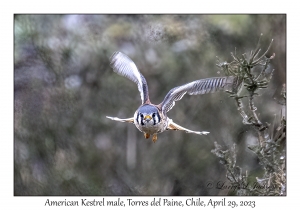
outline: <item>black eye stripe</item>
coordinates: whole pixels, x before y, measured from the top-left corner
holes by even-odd
[[[139,120],[139,112],[136,117],[137,124],[138,122],[139,124],[138,118]]]
[[[153,113],[153,117],[154,125],[160,122],[160,118],[161,120],[159,113]]]
[[[143,118],[143,114],[140,114],[140,116],[141,122],[140,120],[142,126],[143,124],[144,126],[143,120],[144,116]]]

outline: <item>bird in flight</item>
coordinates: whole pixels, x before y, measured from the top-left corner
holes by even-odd
[[[162,102],[158,105],[152,104],[149,97],[148,86],[145,78],[140,72],[134,62],[126,55],[120,52],[114,52],[110,58],[110,64],[114,72],[129,79],[137,84],[140,94],[142,102],[141,106],[135,111],[134,116],[130,118],[122,119],[115,117],[111,117],[107,116],[109,119],[122,122],[134,123],[139,130],[144,133],[144,137],[149,138],[152,134],[152,141],[156,142],[158,133],[162,133],[166,130],[181,130],[187,133],[192,133],[202,135],[202,134],[206,135],[210,132],[202,131],[193,131],[183,127],[175,123],[167,116],[167,112],[171,110],[175,104],[175,102],[181,99],[185,94],[194,95],[210,93],[221,90],[225,91],[226,90],[230,91],[238,85],[239,81],[238,77],[233,76],[223,77],[218,77],[202,79],[191,82],[174,88],[169,91]]]

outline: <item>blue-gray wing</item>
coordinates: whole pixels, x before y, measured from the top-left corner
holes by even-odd
[[[201,94],[212,93],[218,91],[225,91],[227,90],[231,92],[236,92],[239,88],[242,82],[241,78],[233,76],[228,76],[230,77],[222,77],[208,78],[195,81],[171,89],[165,97],[162,103],[160,104],[162,108],[163,113],[166,113],[171,110],[174,105],[175,105],[175,101],[177,101],[181,99],[186,93],[190,95],[196,95]]]
[[[140,94],[142,102],[142,104],[149,101],[148,88],[146,80],[142,74],[140,72],[133,61],[126,55],[120,52],[114,52],[110,58],[110,64],[114,71],[115,72],[129,79],[137,84]]]

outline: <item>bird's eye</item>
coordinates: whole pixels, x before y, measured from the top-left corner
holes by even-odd
[[[142,113],[140,114],[141,118],[145,118],[144,117]]]
[[[155,113],[153,113],[152,115],[153,119],[155,117]]]

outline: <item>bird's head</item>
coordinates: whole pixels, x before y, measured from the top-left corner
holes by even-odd
[[[144,126],[155,125],[159,123],[161,119],[158,109],[155,106],[148,104],[142,106],[137,110],[135,118],[136,122],[141,126]]]

